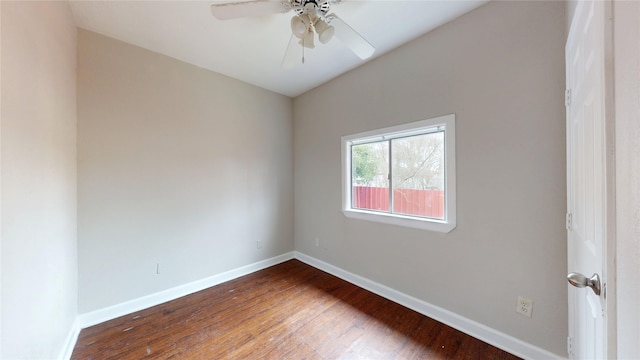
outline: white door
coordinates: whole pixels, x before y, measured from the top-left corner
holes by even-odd
[[[611,155],[607,150],[610,135],[608,129],[607,113],[611,104],[608,95],[606,49],[608,45],[606,36],[609,23],[607,16],[609,1],[578,1],[566,46],[567,110],[567,150],[568,212],[567,216],[569,281],[573,286],[569,286],[569,357],[573,359],[603,359],[607,358],[606,267],[606,240],[609,229],[607,225],[610,214],[607,210],[609,202],[608,185],[611,179],[608,175],[614,162],[608,160]]]

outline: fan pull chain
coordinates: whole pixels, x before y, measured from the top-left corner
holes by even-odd
[[[305,62],[305,58],[304,56],[305,50],[305,42],[304,44],[305,39],[303,37],[302,42],[302,64],[306,63]]]

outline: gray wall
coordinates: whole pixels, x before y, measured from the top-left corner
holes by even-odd
[[[2,175],[1,200],[2,214],[1,291],[2,295],[1,320],[2,334],[0,338],[3,359],[56,359],[62,351],[77,313],[76,162],[76,30],[68,4],[64,2],[13,2],[1,1],[2,33],[1,42],[2,50],[1,113]]]
[[[79,30],[78,50],[78,211],[80,312],[84,313],[221,273],[293,250],[293,205],[292,104],[291,99],[173,59],[87,31]],[[257,248],[256,240],[262,242],[261,249]],[[159,262],[160,274],[155,273]]]
[[[567,310],[565,211],[566,207],[564,91],[565,2],[492,2],[374,61],[294,99],[295,207],[295,245],[297,250],[441,307],[562,356],[566,356]],[[457,157],[457,228],[448,235],[349,219],[341,213],[340,136],[451,113],[456,113]],[[518,294],[534,300],[533,315],[530,319],[514,313]],[[321,239],[319,248],[314,245],[315,237]]]

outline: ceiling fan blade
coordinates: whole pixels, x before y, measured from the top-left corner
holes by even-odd
[[[211,4],[211,11],[214,17],[220,20],[226,20],[245,17],[254,17],[287,12],[291,9],[290,2],[281,0],[278,1],[262,0],[256,1],[248,1],[232,3],[216,4]]]
[[[299,46],[297,42],[298,38],[292,34],[285,52],[281,66],[285,69],[290,69],[294,68],[298,61],[301,59],[297,56],[300,54],[296,51]]]
[[[366,59],[372,56],[375,50],[375,48],[362,36],[344,21],[334,14],[330,14],[327,18],[330,19],[330,25],[334,26],[335,30],[335,36],[339,39],[357,55],[362,59]]]

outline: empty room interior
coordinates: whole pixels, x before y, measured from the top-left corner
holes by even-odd
[[[259,1],[257,7],[232,1],[1,1],[1,36],[0,359],[66,359],[97,340],[82,340],[111,332],[123,350],[128,342],[141,341],[141,349],[106,358],[339,358],[372,359],[427,358],[426,343],[442,352],[438,358],[502,358],[486,349],[495,347],[509,356],[530,359],[575,358],[572,293],[606,301],[605,332],[594,334],[609,358],[640,359],[639,144],[640,5],[634,1],[603,1],[611,23],[605,65],[615,69],[606,88],[612,90],[611,157],[616,162],[606,179],[609,221],[605,241],[605,287],[599,299],[591,279],[576,289],[566,281],[572,259],[567,234],[582,221],[568,211],[567,108],[567,41],[574,17],[587,5],[563,1],[311,1],[307,0]],[[162,340],[200,317],[211,317],[202,328],[188,328],[189,346],[169,340],[163,356],[157,343],[145,343],[134,321],[152,316],[185,316],[181,323],[145,325]],[[264,323],[277,317],[277,327],[290,329],[286,338],[259,336]],[[466,353],[461,338],[467,335],[489,345]],[[242,17],[245,8],[268,12],[281,5],[289,13]],[[229,331],[216,329],[217,318],[236,310]],[[451,327],[429,341],[431,322]],[[431,211],[405,204],[420,196]],[[233,333],[243,346],[222,349]],[[355,326],[341,323],[352,316]]]

